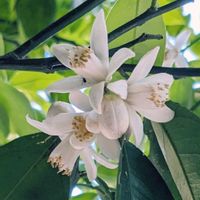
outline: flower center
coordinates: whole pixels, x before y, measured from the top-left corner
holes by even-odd
[[[153,102],[156,106],[157,107],[162,108],[165,104],[165,103],[168,99],[168,92],[169,86],[168,84],[158,83],[152,88],[152,93],[151,93],[149,98],[148,99],[152,101],[153,101]]]
[[[62,171],[62,175],[65,175],[70,176],[71,174],[71,170],[67,168],[63,170],[62,167],[63,169],[64,164],[62,164],[62,159],[61,154],[60,156],[50,157],[49,158],[47,162],[51,164],[52,168],[57,168],[57,166],[59,170]]]
[[[86,128],[86,121],[84,117],[82,116],[75,116],[72,123],[73,127],[72,126],[74,133],[74,134],[79,141],[82,142],[86,140],[88,140],[92,138],[93,137],[93,133],[89,132]]]
[[[70,51],[69,49],[69,54],[68,59],[69,57],[69,64],[72,66],[70,67],[77,68],[81,68],[85,67],[85,65],[91,57],[92,50],[91,49],[86,47],[76,46],[77,47],[73,47]]]

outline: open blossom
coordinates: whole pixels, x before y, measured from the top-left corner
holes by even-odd
[[[174,46],[173,44],[172,44],[167,40],[166,50],[165,57],[163,64],[163,66],[168,67],[172,67],[175,62],[175,67],[187,67],[189,66],[186,59],[185,58],[181,52],[181,48],[182,49],[184,45],[186,45],[188,41],[191,34],[191,32],[190,30],[186,30],[182,32],[177,36]]]
[[[55,135],[60,137],[61,141],[55,149],[51,153],[48,160],[51,163],[52,167],[57,167],[60,173],[64,175],[70,175],[77,159],[78,159],[79,155],[85,165],[86,170],[89,180],[94,180],[97,174],[97,170],[94,161],[95,160],[100,164],[112,169],[118,166],[110,161],[110,159],[119,160],[120,146],[117,140],[109,140],[99,133],[97,127],[96,122],[92,116],[88,121],[87,119],[88,115],[93,115],[93,113],[76,113],[71,105],[67,103],[61,102],[55,102],[50,108],[47,114],[46,119],[41,122],[32,119],[27,116],[27,121],[33,126],[37,128],[43,132],[49,135]],[[92,145],[95,141],[97,145],[100,148],[101,154],[96,152],[93,148]]]
[[[162,123],[163,122],[167,122],[171,120],[174,116],[174,112],[164,104],[168,99],[168,91],[170,87],[173,82],[173,77],[165,73],[155,74],[157,75],[152,75],[147,77],[156,59],[160,47],[156,47],[143,56],[127,81],[128,85],[128,96],[126,100],[127,105],[129,113],[129,131],[135,133],[136,144],[139,145],[143,137],[143,124],[140,115],[145,117],[153,121]]]
[[[63,93],[81,89],[90,86],[91,88],[89,96],[90,103],[94,110],[100,114],[102,111],[102,104],[105,88],[105,87],[123,99],[127,98],[127,82],[124,80],[122,80],[110,83],[112,76],[121,65],[127,60],[135,55],[130,49],[126,48],[122,48],[117,51],[112,57],[109,62],[108,38],[107,35],[107,31],[104,14],[103,10],[97,14],[94,24],[92,28],[91,35],[90,47],[75,46],[68,44],[62,44],[54,45],[52,48],[53,53],[63,65],[73,70],[77,75],[72,77],[66,78],[51,85],[46,89],[50,92],[58,92]]]

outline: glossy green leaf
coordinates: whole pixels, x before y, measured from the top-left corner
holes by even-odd
[[[0,92],[1,90],[0,97],[0,104],[4,109],[8,115],[9,119],[10,132],[14,132],[20,135],[23,135],[32,133],[36,131],[36,129],[35,129],[26,122],[25,117],[28,113],[31,116],[35,115],[34,114],[29,102],[28,101],[26,97],[20,92],[13,87],[7,84],[0,80]]]
[[[81,194],[71,198],[70,200],[97,200],[98,198],[97,199],[97,194],[95,193],[89,192],[87,193]]]
[[[160,175],[146,156],[142,155],[144,154],[132,144],[126,141],[123,146],[120,164],[119,169],[119,173],[117,189],[117,194],[116,199],[119,200],[125,199],[128,200],[172,200],[173,199],[170,193],[168,188]]]
[[[30,37],[42,30],[42,28],[46,27],[47,26],[53,21],[55,14],[55,9],[56,7],[55,0],[36,0],[32,1],[28,0],[18,0],[17,3],[16,8],[17,14],[23,26],[23,28],[27,36]]]
[[[48,156],[51,151],[57,140],[56,138],[51,138],[47,140],[47,135],[41,133],[28,136],[22,137],[4,146],[0,147],[0,156],[1,160],[0,165],[0,199],[5,200],[57,200],[55,199],[64,200],[68,200],[69,193],[70,179],[66,176],[64,176],[57,174],[57,169],[53,169],[47,162]]]
[[[160,46],[161,48],[156,64],[158,65],[162,64],[163,59],[164,55],[165,45],[165,27],[161,16],[159,16],[147,22],[143,25],[133,29],[126,33],[121,36],[112,42],[111,41],[110,47],[116,47],[133,40],[138,37],[143,33],[155,34],[159,34],[163,35],[164,39],[160,40],[151,40],[140,43],[131,48],[136,53],[136,57],[134,58],[134,62],[137,62],[140,57],[144,55],[147,51],[155,47],[156,46]],[[147,0],[118,0],[110,12],[107,19],[108,32],[110,32],[118,27],[131,20],[143,12],[150,7],[151,1]]]
[[[152,125],[157,139],[160,147],[170,171],[182,198],[182,200],[198,200],[200,196],[200,191],[198,186],[200,183],[200,171],[199,167],[200,163],[200,119],[195,115],[191,112],[177,104],[171,102],[169,105],[175,112],[175,118],[171,121],[165,124],[160,124],[153,122]]]
[[[150,121],[145,119],[144,124],[144,129],[145,133],[148,137],[150,141],[150,152],[148,157],[159,172],[167,184],[175,200],[181,200],[181,198],[180,194],[172,177],[168,167],[166,163],[160,148],[155,135],[152,128],[151,123]]]

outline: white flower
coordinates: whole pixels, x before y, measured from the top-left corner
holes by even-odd
[[[70,104],[61,102],[55,102],[50,108],[47,115],[46,119],[41,122],[32,119],[27,116],[27,121],[33,126],[37,128],[43,132],[49,135],[55,135],[60,137],[61,141],[58,145],[52,152],[49,157],[49,161],[53,167],[58,167],[59,171],[64,175],[70,175],[73,169],[74,165],[76,161],[79,156],[83,160],[89,180],[93,180],[96,178],[97,172],[96,166],[94,160],[103,165],[107,167],[112,169],[117,167],[117,165],[109,161],[109,159],[118,160],[120,151],[120,146],[117,140],[109,140],[99,133],[98,127],[92,119],[87,120],[88,115],[93,115],[93,113],[76,113]],[[102,154],[97,153],[92,147],[92,145],[95,141],[102,153]],[[93,132],[89,131],[90,128]]]
[[[106,93],[103,98],[102,101],[102,113],[98,114],[94,111],[92,111],[87,120],[92,119],[96,121],[96,125],[95,129],[97,129],[107,138],[113,140],[120,138],[126,131],[128,129],[129,121],[129,117],[127,108],[125,103],[119,96],[114,94]],[[84,110],[85,112],[90,111],[93,109],[90,105],[88,96],[79,91],[74,91],[70,93],[69,98],[70,102],[78,108]],[[127,87],[124,92],[128,93],[127,92]]]
[[[174,46],[173,44],[171,44],[167,39],[166,49],[165,58],[163,64],[163,66],[168,67],[172,67],[175,62],[175,67],[187,67],[189,66],[186,59],[185,58],[181,52],[181,48],[182,49],[184,45],[186,45],[188,41],[191,34],[191,32],[190,30],[186,30],[182,32],[177,36]]]
[[[58,92],[63,93],[81,89],[86,87],[91,86],[91,90],[89,96],[90,103],[93,108],[96,112],[101,113],[102,111],[102,103],[105,87],[122,98],[125,99],[127,95],[126,91],[127,85],[125,80],[109,83],[111,80],[114,73],[124,62],[135,55],[131,50],[127,48],[123,48],[117,51],[112,57],[109,63],[109,58],[108,41],[107,32],[104,14],[103,10],[97,14],[91,33],[91,37],[90,48],[86,47],[75,46],[68,44],[59,44],[52,47],[53,54],[57,57],[60,62],[74,71],[78,75],[66,78],[51,85],[46,89],[50,92]]]
[[[165,73],[162,73],[146,77],[149,73],[156,59],[160,47],[156,47],[143,56],[132,73],[127,82],[128,84],[128,96],[126,100],[127,105],[129,113],[129,131],[135,134],[136,145],[139,145],[143,137],[143,125],[142,120],[138,113],[143,116],[153,121],[158,122],[166,122],[171,120],[174,116],[174,112],[164,104],[168,99],[168,90],[171,85],[173,81],[173,77]]]

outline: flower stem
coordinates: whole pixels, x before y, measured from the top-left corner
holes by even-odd
[[[123,25],[119,27],[113,31],[108,34],[108,41],[110,42],[114,40],[118,37],[125,33],[133,28],[134,28],[143,24],[147,21],[151,19],[169,11],[177,8],[187,3],[192,2],[194,1],[192,0],[177,0],[173,2],[156,9],[152,9],[152,6],[143,13],[134,19]]]
[[[79,6],[62,17],[56,21],[51,24],[47,27],[37,34],[20,46],[15,50],[6,55],[5,57],[13,58],[17,59],[22,58],[29,52],[49,38],[61,30],[66,26],[70,24],[85,14],[104,1],[105,0],[87,0]]]

